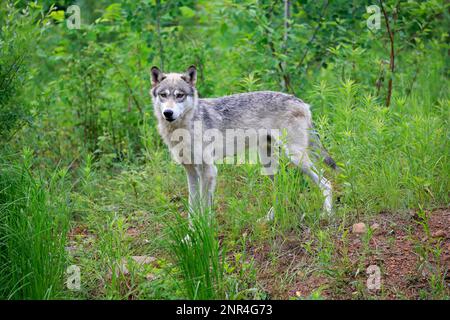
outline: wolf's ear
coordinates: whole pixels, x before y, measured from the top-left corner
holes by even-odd
[[[190,85],[195,86],[197,78],[197,71],[195,66],[193,65],[191,65],[182,77],[185,81],[189,83]]]
[[[164,78],[164,74],[155,66],[154,65],[151,69],[151,73],[152,87],[154,87],[160,83]]]

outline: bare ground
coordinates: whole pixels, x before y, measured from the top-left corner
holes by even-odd
[[[259,244],[255,242],[248,243],[247,254],[255,260],[258,282],[271,299],[305,299],[315,297],[327,299],[395,299],[448,298],[450,294],[450,276],[448,272],[450,267],[450,208],[441,208],[426,212],[428,230],[423,228],[424,216],[420,217],[417,211],[412,211],[400,213],[384,212],[363,221],[367,226],[371,226],[371,235],[352,233],[352,223],[342,226],[322,226],[329,238],[322,242],[318,241],[318,235],[305,227],[299,235],[298,231],[280,235],[273,241],[265,241]],[[95,236],[84,226],[78,225],[69,232],[70,250],[77,247],[89,247]],[[366,284],[368,277],[366,270],[371,264],[380,268],[381,288],[377,290],[368,290]],[[137,241],[144,232],[139,227],[133,226],[126,230],[127,235]]]
[[[314,291],[319,298],[334,299],[397,299],[448,298],[450,283],[448,272],[450,264],[450,208],[442,208],[426,212],[428,231],[419,223],[424,221],[415,211],[398,214],[388,212],[382,213],[365,222],[367,226],[373,226],[372,236],[351,233],[351,225],[332,234],[332,258],[329,264],[318,261],[317,257],[322,249],[306,228],[299,238],[298,234],[275,240],[278,244],[272,246],[266,245],[250,249],[258,265],[260,282],[272,298],[286,299],[291,298],[310,298]],[[380,267],[381,288],[377,290],[367,290],[366,282],[369,276],[366,271],[371,264]],[[305,243],[311,243],[310,250],[306,249]],[[275,267],[273,263],[273,256],[277,257]]]

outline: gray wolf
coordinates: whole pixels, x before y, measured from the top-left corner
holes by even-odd
[[[256,147],[260,157],[266,160],[273,156],[273,146],[281,141],[284,145],[284,151],[292,163],[297,166],[319,186],[324,197],[323,209],[330,214],[332,210],[332,187],[330,182],[318,172],[312,160],[321,158],[330,166],[336,169],[336,164],[323,147],[313,128],[310,106],[295,96],[279,92],[263,91],[243,93],[214,98],[199,98],[196,86],[197,72],[195,66],[190,66],[185,73],[164,73],[156,67],[151,68],[152,87],[150,92],[153,103],[155,115],[158,121],[158,131],[170,150],[174,159],[183,165],[186,171],[189,190],[189,204],[191,209],[196,203],[208,208],[212,206],[217,173],[215,162],[223,157],[236,155],[245,151],[249,146],[248,141],[259,132],[263,132],[266,139],[261,139]],[[206,155],[201,153],[207,149],[204,138],[197,136],[206,134],[208,130],[216,132],[220,138],[231,130],[254,130],[248,136],[244,148],[236,146],[236,139],[224,139],[220,147],[210,148]],[[181,129],[188,133],[188,137],[183,139],[173,139]],[[197,123],[201,125],[201,130],[194,130]],[[194,162],[192,158],[201,159]],[[268,174],[273,180],[273,174]],[[265,161],[265,168],[269,167]],[[273,216],[273,211],[268,212]],[[197,157],[199,153],[203,156]]]

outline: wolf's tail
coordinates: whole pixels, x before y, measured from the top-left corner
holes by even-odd
[[[309,146],[312,153],[317,159],[320,159],[324,161],[324,163],[330,167],[335,170],[338,170],[339,168],[334,160],[329,154],[328,152],[322,144],[318,133],[315,129],[313,125],[312,125],[309,132]]]

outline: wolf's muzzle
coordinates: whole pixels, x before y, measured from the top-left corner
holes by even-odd
[[[164,116],[167,121],[171,122],[175,120],[173,117],[173,111],[171,110],[165,110],[163,113]]]

